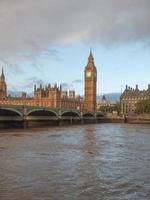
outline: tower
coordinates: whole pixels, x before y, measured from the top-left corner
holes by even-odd
[[[7,96],[7,86],[5,81],[5,77],[4,72],[2,67],[2,72],[0,78],[0,98],[6,98]]]
[[[85,106],[87,110],[91,112],[95,112],[96,110],[96,90],[97,76],[97,72],[96,68],[94,64],[94,59],[92,53],[92,51],[90,51],[90,54],[88,58],[88,62],[86,67],[85,68],[84,73],[85,89]]]

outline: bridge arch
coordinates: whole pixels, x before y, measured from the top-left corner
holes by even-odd
[[[84,117],[87,118],[85,117],[91,118],[95,116],[90,112],[88,112],[83,114],[83,119]]]
[[[104,114],[102,112],[98,112],[97,114],[96,112],[96,117],[104,117]]]
[[[80,117],[80,114],[78,112],[74,111],[64,111],[61,116],[64,117]]]
[[[27,112],[27,116],[44,116],[53,117],[57,117],[58,115],[55,111],[46,109],[33,109]]]
[[[15,109],[11,108],[2,108],[4,107],[0,108],[0,116],[5,116],[18,117],[22,117],[22,113]]]

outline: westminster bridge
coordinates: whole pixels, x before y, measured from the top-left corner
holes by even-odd
[[[86,110],[70,109],[61,108],[39,107],[34,106],[6,105],[0,105],[0,123],[2,127],[9,124],[10,122],[10,126],[17,125],[27,127],[31,125],[35,125],[40,124],[45,122],[50,125],[72,124],[81,123],[86,123],[95,122],[104,118],[104,116],[101,112],[95,113],[87,112]]]

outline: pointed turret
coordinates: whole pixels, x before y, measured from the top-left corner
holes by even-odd
[[[3,67],[2,68],[2,73],[1,71],[0,81],[3,82],[5,81],[5,77]]]
[[[36,83],[34,86],[34,93],[36,90]]]
[[[88,59],[88,63],[93,63],[94,65],[94,58],[92,53],[92,49],[90,49],[90,53]]]
[[[102,101],[106,101],[106,98],[104,94],[102,97]]]
[[[7,86],[5,81],[5,77],[3,67],[2,70],[0,78],[0,98],[6,98],[7,96]]]
[[[94,69],[95,71],[96,68],[94,63],[94,59],[91,48],[90,50],[90,53],[88,58],[88,62],[86,68]]]

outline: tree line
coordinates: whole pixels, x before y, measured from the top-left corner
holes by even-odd
[[[136,107],[136,113],[141,114],[150,114],[150,99],[146,99],[148,100],[141,100],[137,102]]]

